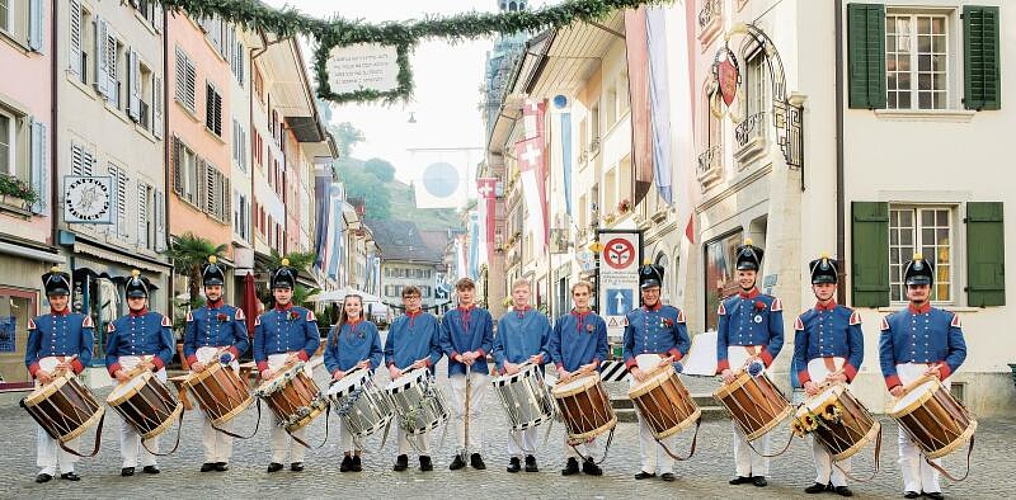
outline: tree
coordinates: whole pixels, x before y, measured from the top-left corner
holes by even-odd
[[[216,245],[208,239],[196,236],[190,231],[173,240],[164,254],[169,257],[177,271],[188,276],[188,287],[191,306],[201,302],[201,266],[208,261],[209,256],[222,257],[229,246],[225,244]]]
[[[394,180],[395,167],[389,161],[379,158],[373,158],[364,163],[364,170],[369,173],[374,175],[378,179],[383,182],[387,183]]]
[[[390,218],[391,208],[391,196],[388,185],[374,175],[364,171],[364,167],[340,160],[336,164],[339,181],[345,184],[347,199],[353,197],[363,197],[366,205],[366,213],[369,218],[384,220]]]
[[[362,131],[349,122],[343,122],[329,128],[336,141],[339,152],[340,158],[347,158],[351,157],[352,151],[356,144],[364,141],[365,137]]]

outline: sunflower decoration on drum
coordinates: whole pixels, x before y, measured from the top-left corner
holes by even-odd
[[[812,432],[818,428],[819,424],[818,417],[810,411],[806,413],[796,417],[792,423],[792,431],[799,437],[803,437],[807,434]]]
[[[826,422],[837,424],[841,422],[843,417],[844,409],[838,400],[827,404],[826,404],[821,413],[820,416]]]

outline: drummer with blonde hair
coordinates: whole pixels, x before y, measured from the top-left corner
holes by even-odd
[[[50,384],[58,372],[80,374],[91,362],[94,345],[94,323],[90,317],[80,313],[72,313],[68,305],[71,285],[69,274],[55,267],[41,277],[50,306],[50,312],[28,320],[29,336],[26,344],[25,363],[36,387]],[[40,426],[37,433],[37,466],[42,468],[36,477],[36,482],[43,483],[50,481],[56,474],[59,465],[60,479],[78,481],[81,477],[74,471],[74,465],[77,460],[72,454],[60,449],[57,440],[53,438]],[[77,439],[65,443],[69,449],[76,449]]]
[[[521,364],[530,363],[540,366],[541,372],[543,365],[550,362],[549,343],[551,328],[546,316],[529,306],[531,287],[528,280],[520,279],[513,282],[511,291],[513,307],[500,318],[493,343],[492,352],[498,371],[502,374],[512,375],[520,371]],[[519,472],[522,466],[521,461],[524,457],[526,472],[539,472],[536,457],[537,425],[526,429],[517,431],[509,430],[507,444],[510,460],[507,471],[511,473]]]
[[[605,321],[591,309],[590,303],[592,298],[593,285],[586,281],[579,281],[572,285],[571,290],[574,307],[571,312],[558,318],[551,333],[549,348],[551,358],[557,368],[560,379],[559,383],[566,383],[573,377],[597,371],[605,360],[608,352],[607,330]],[[566,476],[580,473],[578,459],[583,458],[581,471],[588,475],[599,476],[603,474],[602,470],[594,461],[593,456],[599,453],[599,447],[594,438],[583,444],[573,445],[568,443],[567,432],[565,436],[567,463],[561,474]],[[579,453],[578,448],[584,448],[585,454]]]
[[[812,289],[817,301],[813,308],[801,314],[795,322],[794,360],[798,377],[809,397],[818,395],[825,384],[848,383],[853,381],[860,367],[864,354],[863,337],[860,314],[852,309],[839,305],[834,298],[838,281],[838,267],[836,261],[824,256],[809,263]],[[846,474],[851,470],[850,458],[838,462],[834,468],[830,451],[813,434],[813,454],[817,471],[815,483],[803,490],[810,495],[832,490],[841,496],[849,497],[854,495],[846,484]]]
[[[661,303],[661,289],[665,271],[662,266],[647,264],[640,269],[639,273],[642,307],[629,312],[623,338],[623,358],[630,375],[630,381],[632,388],[645,380],[649,373],[673,363],[676,370],[681,371],[680,361],[690,348],[691,341],[687,331],[685,314],[679,308]],[[663,481],[671,482],[676,479],[673,470],[674,459],[656,439],[651,428],[639,412],[638,416],[641,463],[641,471],[634,476],[637,481],[656,477],[658,472]]]
[[[904,266],[904,280],[909,304],[907,308],[888,315],[882,319],[879,347],[880,367],[889,391],[895,399],[903,396],[905,386],[925,376],[934,377],[942,381],[946,392],[950,388],[949,378],[962,364],[966,357],[966,346],[959,316],[955,313],[932,307],[930,303],[934,278],[934,265],[918,254]],[[923,495],[933,499],[944,498],[941,490],[939,473],[925,461],[919,449],[900,426],[898,439],[900,464],[903,473],[905,498],[916,498]]]

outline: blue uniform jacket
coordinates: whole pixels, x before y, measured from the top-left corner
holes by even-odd
[[[81,373],[85,366],[89,365],[93,356],[94,342],[94,323],[90,317],[79,313],[70,313],[66,308],[64,312],[41,315],[29,320],[28,325],[29,334],[26,346],[25,363],[33,379],[39,368],[39,359],[51,356],[77,356],[71,363],[75,373]]]
[[[897,374],[896,365],[910,362],[931,364],[944,362],[941,371],[942,380],[947,378],[961,366],[966,357],[966,347],[959,315],[925,304],[920,310],[910,307],[884,317],[881,322],[881,332],[879,345],[880,365],[887,387],[891,389],[902,384]]]
[[[556,366],[570,372],[574,371],[583,365],[596,362],[598,366],[605,360],[608,352],[608,347],[606,323],[600,316],[591,311],[580,313],[573,310],[571,313],[561,316],[556,322],[553,329],[549,346],[551,357]]]
[[[156,355],[151,361],[154,366],[154,371],[158,371],[172,360],[175,346],[171,320],[159,313],[143,310],[138,314],[132,312],[109,323],[107,331],[108,339],[106,349],[106,363],[108,371],[112,375],[120,369],[119,356],[130,356]]]
[[[549,341],[551,333],[551,328],[547,317],[543,314],[528,307],[523,310],[514,309],[504,314],[499,320],[497,332],[494,338],[492,352],[498,370],[503,373],[505,361],[518,364],[528,361],[531,356],[539,354],[543,356],[542,364],[550,363],[551,359],[549,352]]]
[[[183,352],[188,364],[193,364],[198,361],[195,354],[200,347],[230,347],[229,351],[235,359],[240,357],[250,346],[243,310],[236,307],[219,302],[207,305],[188,313],[185,328]]]
[[[344,372],[348,371],[364,360],[370,360],[370,370],[372,371],[381,365],[383,352],[378,331],[374,323],[362,319],[354,323],[347,322],[342,325],[341,333],[333,325],[327,339],[323,356],[325,367],[331,375],[340,370]]]
[[[418,311],[403,315],[394,320],[389,329],[384,348],[386,366],[394,365],[397,369],[404,370],[418,360],[427,358],[427,366],[432,371],[442,355],[440,344],[440,326],[437,318],[431,314]]]
[[[759,356],[767,368],[783,347],[784,335],[782,304],[778,298],[760,293],[756,288],[748,293],[741,292],[722,301],[718,309],[719,318],[717,340],[718,373],[730,367],[728,359],[728,346],[745,345],[763,346]]]
[[[803,384],[811,380],[807,365],[812,359],[839,357],[844,358],[843,372],[849,382],[853,381],[862,362],[864,354],[863,337],[860,314],[848,308],[832,302],[826,306],[819,304],[799,316],[795,322],[795,335],[794,358],[798,371],[799,381]]]
[[[268,355],[285,353],[296,351],[300,360],[307,361],[316,351],[320,346],[320,336],[314,312],[302,307],[288,304],[284,307],[277,307],[263,313],[255,320],[255,331],[253,357],[260,372],[268,369]]]
[[[448,312],[442,317],[440,343],[443,353],[448,356],[448,375],[466,374],[466,365],[453,359],[458,353],[477,352],[479,356],[471,367],[471,371],[486,374],[490,373],[485,356],[491,351],[493,340],[493,319],[487,310],[474,306],[467,308],[458,307]]]
[[[630,369],[637,365],[636,356],[643,354],[659,354],[664,357],[672,355],[677,362],[686,354],[691,344],[686,325],[684,312],[675,307],[658,303],[652,308],[644,306],[629,312],[623,336],[623,357],[626,367]]]

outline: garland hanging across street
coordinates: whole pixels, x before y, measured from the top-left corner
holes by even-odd
[[[471,12],[447,16],[429,16],[422,20],[373,24],[358,20],[347,20],[338,15],[328,20],[308,16],[291,7],[275,8],[266,5],[259,0],[158,0],[170,11],[182,10],[197,19],[217,17],[246,29],[270,32],[280,37],[303,35],[316,39],[314,70],[317,80],[319,97],[339,103],[378,101],[388,103],[409,99],[413,89],[413,80],[408,55],[420,41],[441,38],[453,41],[469,40],[491,35],[508,35],[524,32],[533,33],[552,28],[560,28],[576,22],[594,22],[617,10],[667,3],[672,0],[567,0],[557,5],[536,10],[496,13]],[[396,87],[388,91],[365,89],[349,93],[334,94],[329,86],[327,65],[332,49],[361,43],[394,46],[399,70]]]

